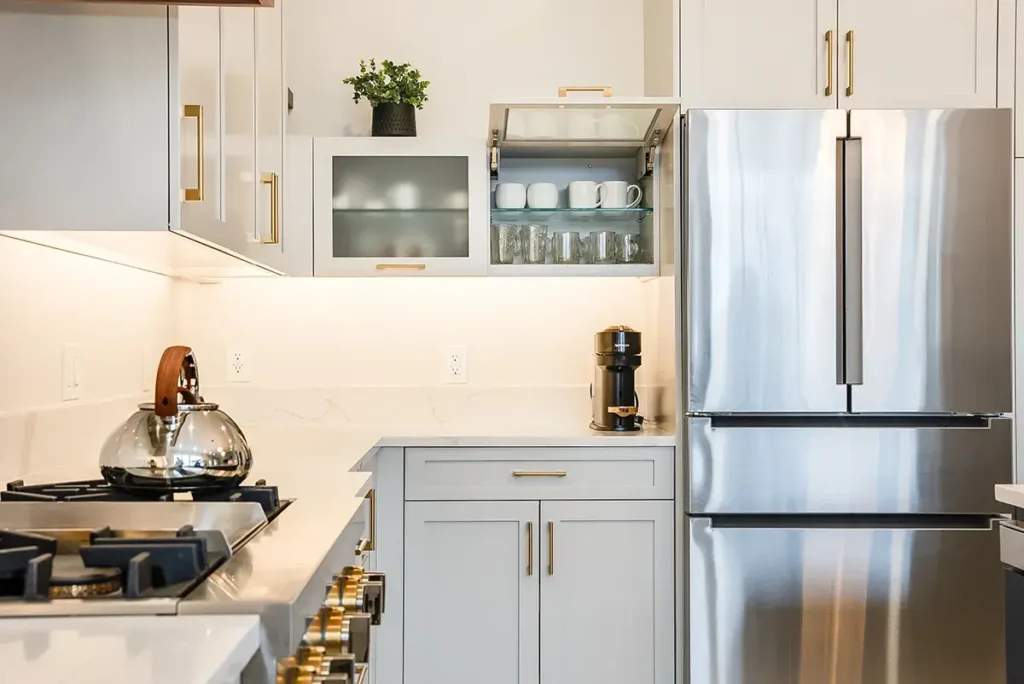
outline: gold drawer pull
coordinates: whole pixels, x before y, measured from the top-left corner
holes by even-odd
[[[528,471],[514,470],[512,474],[515,477],[555,477],[560,478],[568,476],[566,471]]]
[[[849,30],[846,35],[846,39],[848,48],[848,82],[846,90],[846,96],[852,96],[854,92],[854,30]]]
[[[375,489],[370,489],[364,498],[369,502],[369,514],[370,518],[369,523],[369,539],[367,547],[368,551],[375,551],[376,529],[376,514]]]
[[[558,88],[558,97],[567,97],[568,92],[601,92],[603,97],[608,98],[612,97],[612,87],[608,86],[562,86]]]
[[[184,105],[183,112],[184,118],[195,118],[197,123],[197,188],[186,188],[184,192],[186,202],[204,202],[205,176],[205,148],[204,109],[202,105]]]
[[[531,520],[526,522],[527,562],[527,569],[526,571],[528,576],[532,576],[533,572],[533,529]]]
[[[548,562],[547,575],[554,575],[554,562],[553,558],[554,554],[554,542],[553,538],[554,532],[554,525],[553,521],[547,521],[548,533]]]
[[[269,245],[276,245],[280,243],[279,188],[279,174],[271,172],[262,172],[260,178],[261,184],[270,186],[271,195],[270,210],[270,237],[266,238],[261,235],[260,239],[262,244]]]
[[[397,263],[393,264],[377,264],[376,269],[381,271],[388,270],[417,270],[421,271],[426,269],[426,264],[400,264]]]
[[[825,38],[827,57],[827,82],[825,90],[825,96],[831,96],[833,92],[833,33],[831,29],[826,32]]]
[[[371,541],[365,538],[361,538],[357,544],[355,548],[355,556],[361,556],[368,551],[371,550]]]

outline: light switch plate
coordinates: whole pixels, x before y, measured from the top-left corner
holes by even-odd
[[[62,350],[62,397],[63,401],[79,400],[82,395],[82,387],[81,368],[82,364],[81,351],[81,344],[65,343]]]

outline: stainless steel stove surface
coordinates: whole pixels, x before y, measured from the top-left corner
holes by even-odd
[[[254,502],[261,505],[269,521],[290,502],[281,502],[277,487],[269,486],[261,479],[251,486],[245,485],[209,492],[193,492],[185,494],[150,492],[139,490],[132,492],[113,487],[104,480],[87,480],[35,485],[26,485],[22,479],[7,483],[5,491],[0,491],[0,502],[83,502],[87,501],[124,502],[149,502],[187,500],[202,502]]]

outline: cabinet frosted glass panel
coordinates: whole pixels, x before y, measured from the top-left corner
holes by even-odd
[[[335,258],[465,258],[469,256],[469,175],[467,158],[463,156],[345,156],[333,158],[333,206],[332,253]]]

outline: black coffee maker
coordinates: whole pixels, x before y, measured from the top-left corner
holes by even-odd
[[[595,334],[595,375],[592,390],[593,419],[590,425],[592,429],[603,431],[635,431],[640,429],[643,419],[638,413],[638,402],[635,390],[635,371],[641,364],[641,333],[624,326],[613,326]]]

